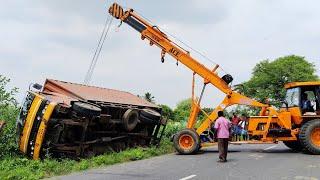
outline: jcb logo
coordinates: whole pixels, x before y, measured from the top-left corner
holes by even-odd
[[[179,50],[172,48],[169,50],[169,53],[173,54],[175,57],[178,57],[179,53],[180,54]]]

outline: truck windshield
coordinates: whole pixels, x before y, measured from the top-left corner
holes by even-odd
[[[29,92],[28,92],[21,107],[19,115],[18,115],[16,124],[17,128],[17,136],[19,137],[22,131],[24,124],[25,121],[30,107],[32,103],[35,96],[35,95]]]
[[[300,98],[300,88],[290,88],[292,89],[287,89],[286,95],[286,99],[285,97],[287,104],[288,102],[288,107],[290,107],[299,106]]]

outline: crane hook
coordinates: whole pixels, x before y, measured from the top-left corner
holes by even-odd
[[[161,54],[161,62],[164,63],[165,59],[165,54],[166,54],[165,50],[162,49]]]
[[[120,21],[120,24],[116,27],[120,28],[120,26],[121,26],[123,21]]]

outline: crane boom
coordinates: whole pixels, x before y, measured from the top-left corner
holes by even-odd
[[[212,84],[224,93],[227,94],[231,93],[233,91],[231,89],[224,80],[220,78],[217,74],[206,67],[191,56],[189,52],[185,50],[180,47],[175,43],[168,38],[167,35],[160,31],[157,27],[150,24],[139,16],[131,9],[123,13],[121,6],[114,4],[109,8],[109,13],[114,17],[124,22],[136,30],[141,33],[142,39],[146,39],[150,40],[150,44],[154,44],[158,46],[162,51],[162,57],[164,57],[164,54],[167,53],[169,54],[180,62],[199,75],[210,82]]]
[[[217,111],[222,110],[231,105],[236,104],[246,105],[265,108],[269,106],[242,95],[237,92],[233,91],[228,84],[232,81],[232,77],[230,75],[226,75],[220,78],[215,72],[217,66],[212,70],[206,67],[190,55],[190,53],[168,38],[166,34],[159,30],[157,26],[152,25],[143,18],[136,13],[131,9],[124,11],[122,7],[116,3],[115,3],[109,8],[109,12],[114,18],[119,19],[130,26],[141,34],[141,38],[142,40],[146,39],[149,40],[150,45],[155,45],[161,49],[161,58],[163,62],[165,54],[169,54],[170,55],[190,69],[196,74],[200,75],[204,80],[205,84],[210,83],[221,91],[226,95],[225,99],[214,110],[200,126],[197,130],[197,133],[200,134],[209,127],[213,121],[217,118]],[[191,114],[189,118],[187,128],[194,128],[197,116],[199,112],[199,104],[193,102],[192,106]]]

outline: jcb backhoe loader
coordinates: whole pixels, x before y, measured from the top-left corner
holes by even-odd
[[[109,8],[109,13],[115,18],[129,25],[141,34],[141,40],[147,39],[151,46],[155,45],[161,49],[161,59],[163,63],[165,55],[168,54],[187,67],[192,71],[194,76],[198,75],[203,78],[204,82],[203,89],[199,98],[195,98],[192,92],[192,106],[186,129],[179,132],[174,136],[174,145],[177,151],[182,154],[191,154],[196,152],[203,146],[208,144],[200,140],[199,136],[205,131],[211,127],[217,117],[217,112],[222,110],[234,104],[251,106],[261,108],[260,114],[249,118],[248,132],[251,140],[245,143],[275,143],[282,141],[289,147],[295,150],[300,150],[305,149],[313,154],[320,154],[320,82],[293,82],[286,85],[287,92],[284,107],[278,110],[271,106],[247,97],[231,89],[229,85],[233,79],[231,75],[227,74],[220,76],[217,73],[220,65],[216,65],[213,69],[206,67],[190,55],[189,51],[185,50],[172,40],[156,26],[151,24],[145,19],[140,16],[132,9],[125,10],[119,5],[115,3]],[[200,104],[205,87],[209,84],[214,86],[226,95],[222,102],[210,113],[199,127],[195,128],[198,114],[201,111]],[[313,102],[313,107],[306,109],[303,108],[305,93]],[[194,79],[192,88],[194,88]]]

